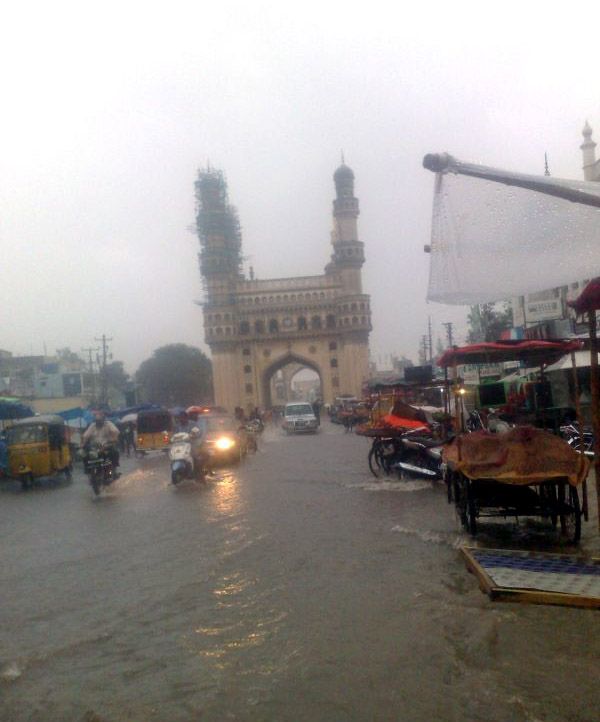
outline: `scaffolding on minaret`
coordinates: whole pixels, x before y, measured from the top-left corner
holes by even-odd
[[[221,171],[207,167],[207,170],[199,170],[195,185],[196,209],[196,230],[200,243],[199,263],[205,290],[209,291],[207,281],[211,279],[227,277],[233,279],[242,275],[241,230],[236,208],[229,203],[226,179]]]

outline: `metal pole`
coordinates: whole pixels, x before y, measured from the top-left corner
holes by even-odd
[[[600,388],[598,372],[598,345],[596,327],[596,310],[588,312],[589,326],[591,365],[590,371],[591,379],[592,413],[592,420],[594,439],[594,468],[597,499],[598,515],[598,524],[600,530]]]
[[[572,350],[571,355],[573,379],[576,414],[581,443],[580,448],[580,461],[583,465],[585,457],[585,451],[583,443],[583,425],[582,421],[579,394],[579,388],[575,352]],[[589,516],[587,486],[587,478],[584,478],[582,485],[582,491],[583,495],[582,508],[584,518],[587,523]]]

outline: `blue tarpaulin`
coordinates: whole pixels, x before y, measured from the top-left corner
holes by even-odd
[[[88,410],[81,407],[76,407],[58,412],[59,416],[68,422],[77,422],[81,421],[81,426],[88,426],[93,420],[93,414]]]
[[[34,412],[30,407],[23,404],[7,401],[0,401],[0,420],[8,420],[24,418],[34,416]]]

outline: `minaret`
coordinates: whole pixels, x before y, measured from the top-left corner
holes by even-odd
[[[354,173],[345,163],[342,155],[342,164],[338,167],[333,176],[336,190],[336,197],[333,203],[333,228],[331,236],[333,248],[333,254],[327,270],[331,272],[339,272],[345,289],[347,293],[356,294],[362,294],[361,268],[364,263],[364,244],[358,240],[357,220],[359,213],[359,205],[358,200],[354,195]]]
[[[586,119],[586,122],[582,132],[584,139],[583,143],[580,147],[583,154],[583,162],[584,180],[599,180],[595,176],[594,171],[594,167],[596,163],[595,152],[596,143],[592,139],[592,129]]]
[[[195,185],[197,205],[196,225],[201,247],[199,256],[200,268],[204,281],[207,305],[215,306],[230,305],[235,285],[241,273],[241,234],[236,209],[229,204],[227,186],[222,172],[208,168],[204,171],[199,171]]]

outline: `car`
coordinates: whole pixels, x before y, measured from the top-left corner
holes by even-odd
[[[241,461],[248,451],[248,437],[246,431],[234,417],[226,414],[212,414],[208,413],[199,417],[196,424],[201,431],[208,455],[213,463],[221,461],[229,463]]]
[[[310,403],[306,402],[296,402],[285,404],[282,426],[287,434],[294,433],[316,433],[318,429],[318,421]]]

